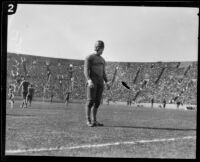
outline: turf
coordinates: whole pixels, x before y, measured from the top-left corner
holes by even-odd
[[[9,105],[7,102],[6,123],[6,150],[30,149],[51,148],[66,148],[50,151],[38,151],[15,153],[7,153],[7,155],[57,156],[98,157],[121,157],[144,158],[163,158],[192,159],[196,158],[196,139],[181,139],[173,141],[166,141],[128,144],[124,144],[123,142],[131,141],[178,138],[190,136],[196,136],[196,111],[190,110],[154,109],[142,107],[131,107],[119,105],[102,105],[99,110],[98,116],[98,120],[105,125],[102,127],[87,127],[85,119],[85,112],[83,104],[71,104],[66,108],[63,103],[57,103],[33,102],[32,106],[33,107],[21,110],[19,101],[15,101],[14,109],[10,109]],[[75,146],[82,146],[114,143],[117,142],[121,142],[119,145],[112,145],[100,147],[86,147],[80,148],[66,149]]]

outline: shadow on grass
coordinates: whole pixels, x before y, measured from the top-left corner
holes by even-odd
[[[118,128],[126,128],[139,129],[143,129],[158,130],[162,130],[177,131],[196,131],[196,129],[182,128],[164,128],[160,127],[162,128],[156,127],[150,127],[136,126],[119,126],[121,125],[117,126],[109,125],[104,125],[104,127],[108,127],[109,129],[109,127]]]

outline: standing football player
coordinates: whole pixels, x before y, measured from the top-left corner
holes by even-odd
[[[95,49],[94,47],[95,52],[86,57],[86,58],[84,62],[84,74],[86,79],[87,85],[87,101],[85,106],[86,110],[86,115],[87,125],[91,127],[96,126],[103,126],[103,124],[98,122],[97,119],[97,112],[100,105],[103,91],[104,87],[104,81],[107,88],[108,90],[109,86],[107,78],[105,71],[105,67],[106,63],[103,57],[101,56],[104,50],[104,42],[100,40],[98,40],[95,44]]]
[[[31,83],[28,87],[28,93],[26,99],[26,103],[28,104],[29,103],[30,108],[31,106],[32,100],[34,93],[34,89],[32,84]]]
[[[9,85],[8,93],[9,92],[8,94],[9,98],[9,104],[11,105],[11,109],[13,109],[14,99],[14,87],[11,85]]]
[[[69,103],[70,96],[70,92],[68,91],[66,91],[65,94],[65,106],[67,107]]]
[[[151,100],[151,108],[153,108],[154,101],[154,97],[152,97]]]
[[[19,87],[18,92],[21,88],[22,86],[22,93],[23,101],[21,107],[22,108],[27,108],[27,104],[26,99],[28,92],[28,87],[30,83],[29,84],[28,79],[27,81],[23,75],[22,80],[22,81]]]
[[[166,105],[166,101],[164,97],[163,102],[163,107],[165,110]]]
[[[50,98],[50,103],[54,102],[53,101],[54,94],[52,89],[51,91]]]

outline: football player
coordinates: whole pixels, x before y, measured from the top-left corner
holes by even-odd
[[[32,100],[34,93],[34,89],[32,84],[31,83],[28,87],[28,93],[26,99],[26,103],[28,104],[29,103],[30,108],[31,106]]]
[[[85,61],[84,62],[84,74],[86,79],[87,91],[87,101],[85,106],[86,110],[86,115],[87,125],[91,127],[96,126],[103,126],[103,124],[98,122],[97,119],[97,112],[100,105],[103,91],[104,87],[104,81],[107,88],[109,88],[109,86],[105,70],[106,63],[103,57],[101,56],[104,50],[104,42],[100,40],[98,40],[95,44],[95,52],[86,57]],[[93,122],[92,120],[93,118]]]
[[[67,108],[69,101],[70,97],[70,93],[71,92],[67,91],[65,93],[65,105]]]
[[[9,99],[9,104],[11,104],[11,110],[13,108],[14,100],[14,86],[13,85],[9,85],[8,93]]]
[[[22,80],[22,81],[19,87],[18,92],[22,87],[22,93],[23,101],[21,107],[22,108],[27,108],[27,104],[26,99],[28,92],[28,87],[30,84],[25,78],[23,75]]]

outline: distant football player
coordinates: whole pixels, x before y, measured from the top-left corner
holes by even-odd
[[[176,104],[177,104],[177,108],[178,110],[181,104],[180,100],[179,102],[178,100]]]
[[[91,127],[96,126],[103,126],[103,124],[98,122],[97,119],[97,112],[100,105],[103,91],[104,87],[104,81],[107,88],[109,88],[109,86],[105,70],[106,63],[103,57],[101,56],[104,50],[104,42],[99,40],[95,43],[95,52],[86,57],[86,58],[84,62],[84,74],[86,79],[87,91],[87,101],[85,106],[86,110],[86,115],[87,125]]]
[[[24,76],[22,77],[22,81],[19,87],[18,92],[22,87],[22,93],[23,101],[21,107],[22,108],[27,108],[27,104],[26,99],[28,92],[28,87],[30,83],[26,80]]]
[[[166,101],[164,97],[163,102],[163,107],[165,110],[166,105]]]
[[[28,104],[29,103],[30,108],[31,106],[31,105],[34,93],[34,89],[32,84],[31,83],[28,87],[28,93],[26,99],[26,103]]]
[[[132,100],[130,94],[130,92],[127,98],[127,106],[131,106],[132,102]]]
[[[67,107],[69,103],[70,96],[70,92],[68,91],[66,91],[65,94],[65,106]]]
[[[151,99],[151,108],[153,108],[154,100],[153,96]]]
[[[13,108],[14,100],[14,86],[10,85],[9,86],[8,93],[9,99],[9,103],[11,106],[11,110]]]
[[[51,92],[50,97],[50,103],[54,102],[53,101],[53,99],[54,95],[53,92]]]

